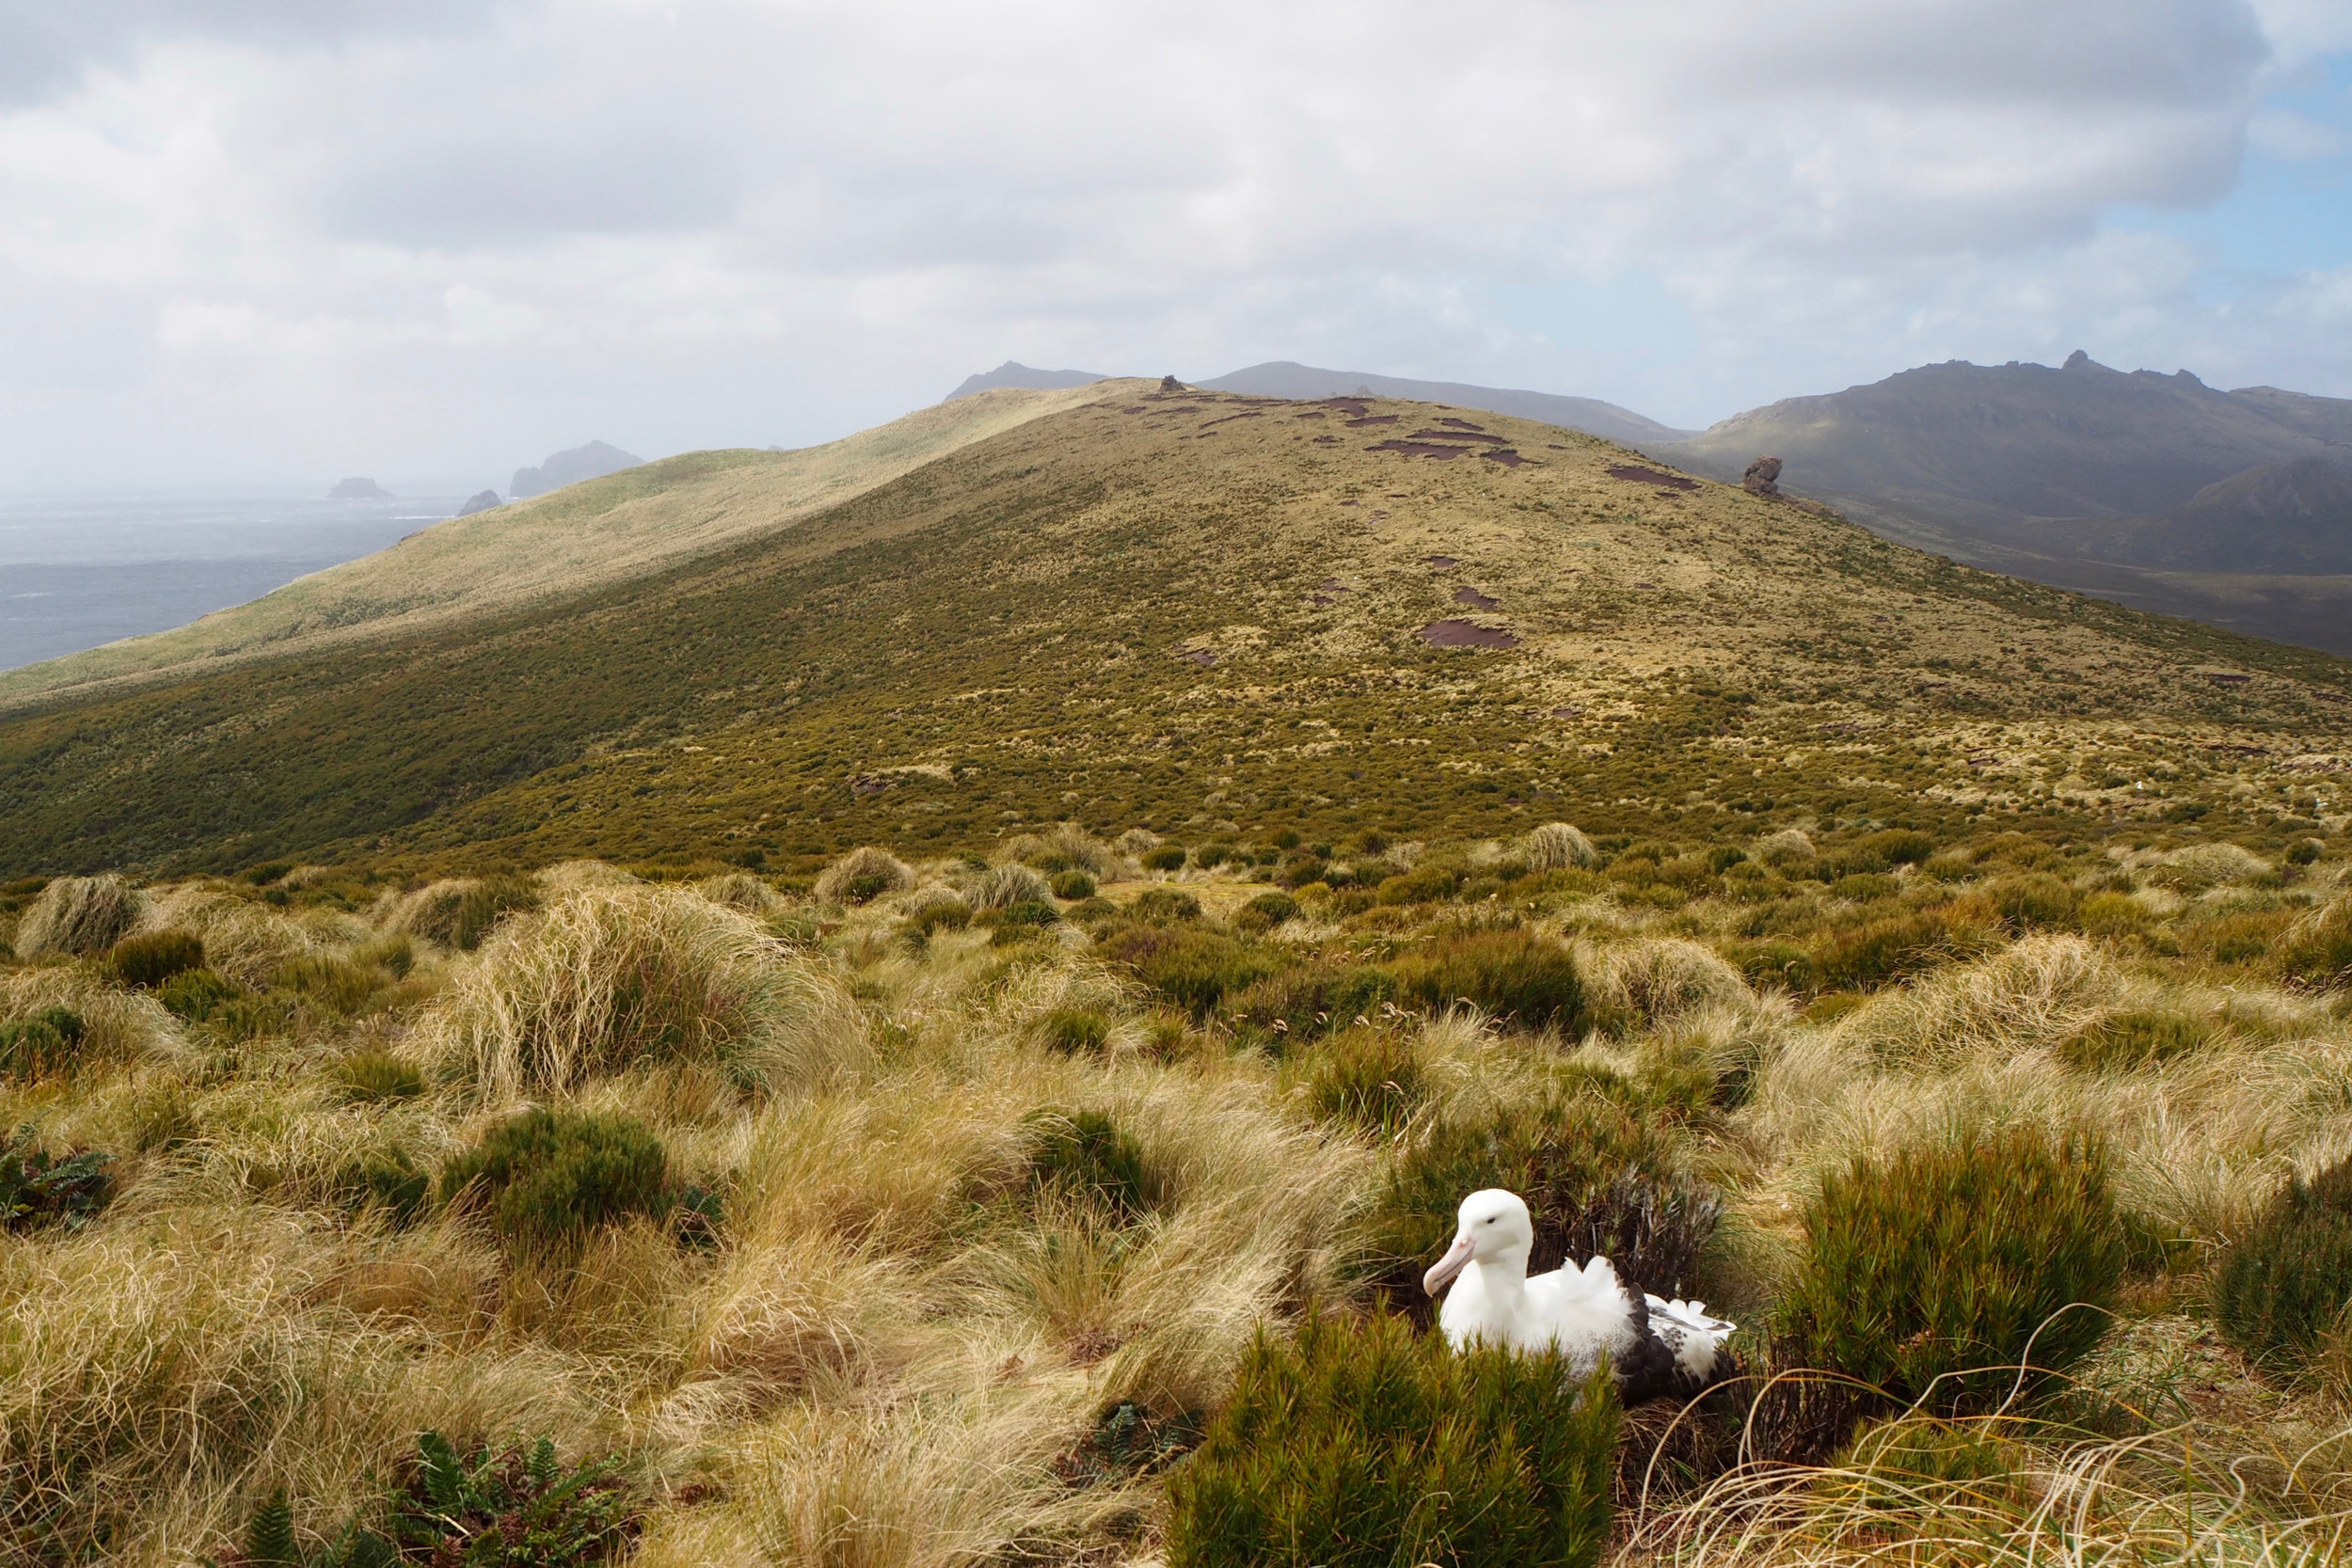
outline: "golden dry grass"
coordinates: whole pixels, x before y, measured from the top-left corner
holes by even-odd
[[[548,1432],[569,1456],[618,1453],[649,1499],[639,1563],[763,1562],[942,1568],[1018,1557],[1098,1563],[1152,1555],[1164,1507],[1153,1476],[1068,1479],[1098,1415],[1121,1401],[1169,1413],[1215,1409],[1250,1337],[1316,1307],[1361,1308],[1363,1222],[1398,1143],[1314,1115],[1304,1072],[1161,1009],[1133,976],[1104,967],[1079,929],[1003,948],[978,928],[904,938],[934,882],[850,910],[807,908],[752,876],[660,886],[579,864],[542,876],[543,908],[509,917],[476,955],[426,955],[408,1003],[355,1019],[302,1014],[287,1035],[233,1043],[106,984],[89,963],[0,971],[0,1017],[68,1004],[106,1046],[67,1079],[0,1085],[0,1120],[120,1155],[121,1196],[100,1226],[0,1241],[0,1487],[24,1499],[0,1541],[29,1561],[60,1561],[101,1540],[108,1560],[163,1568],[223,1550],[256,1499],[286,1487],[307,1529],[332,1533],[430,1426],[464,1440]],[[1665,911],[1571,888],[1500,911],[1434,907],[1414,921],[1518,920],[1570,935],[1622,1032],[1581,1040],[1505,1033],[1469,1008],[1393,1020],[1441,1113],[1470,1118],[1604,1073],[1661,1100],[1677,1161],[1727,1194],[1708,1289],[1738,1315],[1765,1307],[1798,1242],[1792,1218],[1818,1174],[1858,1152],[2008,1119],[2094,1128],[2109,1142],[2124,1206],[2188,1250],[2136,1287],[2144,1312],[2083,1377],[2149,1417],[2127,1434],[2018,1421],[1962,1435],[2000,1463],[1960,1478],[1912,1475],[1884,1453],[1691,1479],[1631,1449],[1617,1555],[1631,1563],[2328,1562],[2344,1540],[2352,1386],[2324,1366],[2299,1389],[2258,1386],[2197,1322],[2198,1270],[2280,1179],[2352,1148],[2352,1029],[2335,1003],[2074,936],[2035,936],[1890,990],[1826,1025],[1746,985],[1714,950],[1743,915],[1734,902]],[[644,1220],[601,1233],[575,1259],[515,1259],[468,1219],[435,1216],[408,1230],[341,1196],[351,1162],[405,1153],[427,1169],[524,1101],[628,1112],[661,1137],[675,1176],[723,1195],[722,1243],[697,1252]],[[1039,1115],[1103,1112],[1136,1144],[1150,1208],[1120,1215],[1029,1180]],[[357,952],[400,916],[266,907],[215,883],[152,889],[156,911],[208,932],[266,931],[250,951]],[[2076,1071],[2053,1048],[2087,1020],[2157,1005],[2219,1016],[2216,1044],[2144,1071]],[[391,1048],[436,1070],[419,1098],[356,1101],[336,1065],[358,1049]],[[1413,939],[1393,909],[1349,916],[1313,894],[1327,952]],[[1695,1061],[1754,1071],[1744,1105],[1693,1108],[1670,1086]],[[1040,1041],[1039,1021],[1073,1007],[1111,1021],[1100,1055],[1064,1055]],[[1214,914],[1252,888],[1225,871],[1189,879]],[[769,917],[827,927],[817,947],[771,937]]]

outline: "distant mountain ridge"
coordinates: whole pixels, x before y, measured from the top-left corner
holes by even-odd
[[[1293,399],[1312,399],[1365,392],[1375,396],[1437,404],[1527,419],[1571,429],[1626,445],[1646,445],[1687,438],[1694,433],[1671,427],[1619,405],[1592,398],[1321,369],[1283,360],[1253,366],[1198,384],[1208,389]]]
[[[2352,512],[2334,475],[2352,470],[2352,402],[2261,387],[2218,391],[2189,372],[2118,372],[2077,351],[2060,366],[1931,364],[1832,394],[1793,398],[1734,416],[1688,439],[1645,449],[1699,473],[1734,481],[1757,455],[1780,456],[1784,488],[1830,502],[1884,537],[2003,572],[2265,636],[2352,653]]]
[[[994,370],[967,376],[944,401],[949,402],[988,390],[1010,388],[1042,390],[1062,390],[1085,386],[1111,378],[1101,373],[1071,370],[1041,370],[1009,359]]]
[[[2180,504],[2207,485],[2254,467],[2309,455],[2352,466],[2352,403],[2277,391],[2224,392],[2207,387],[2190,372],[2117,372],[2077,351],[2058,369],[2022,362],[1989,368],[1960,361],[1921,367],[1836,393],[1788,399],[1737,415],[1659,452],[1717,477],[1736,479],[1753,458],[1767,452],[1783,458],[1791,487],[1822,496],[1854,495],[1913,507],[1956,522],[2010,526],[2026,519],[2154,514]]]
[[[1538,420],[1629,445],[1679,440],[1698,434],[1666,425],[1619,405],[1590,398],[1325,369],[1284,360],[1255,365],[1195,384],[1206,389],[1296,400],[1359,394],[1436,404]],[[1060,390],[1109,378],[1088,372],[1038,370],[1009,359],[993,371],[970,376],[947,396],[949,401],[987,389],[1008,388]]]

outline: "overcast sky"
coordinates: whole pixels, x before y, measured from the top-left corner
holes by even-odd
[[[1941,358],[2057,360],[2079,345],[2103,361],[2352,397],[2352,0],[1606,0],[936,4],[593,0],[0,0],[0,490],[378,478],[502,488],[514,467],[596,436],[650,456],[705,446],[818,442],[896,416],[1001,360],[1200,378],[1269,358],[1599,396],[1683,425]]]

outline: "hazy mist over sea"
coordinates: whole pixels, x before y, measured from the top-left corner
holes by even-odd
[[[312,494],[151,493],[0,496],[0,669],[14,668],[135,635],[163,630],[259,596],[300,577],[380,549],[456,512],[462,497],[403,497],[373,500],[326,500]]]

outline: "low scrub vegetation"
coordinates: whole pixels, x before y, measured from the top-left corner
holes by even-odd
[[[2344,1258],[2347,1011],[2327,953],[2352,879],[2336,837],[2307,860],[2186,833],[2146,844],[1823,815],[1788,827],[1640,837],[1544,827],[1467,844],[1200,822],[1164,871],[1149,833],[1008,832],[985,863],[878,847],[831,881],[826,863],[271,871],[57,893],[58,915],[110,898],[131,926],[0,965],[0,1547],[27,1563],[244,1561],[588,1562],[1360,1561],[2225,1560],[2239,1542],[2318,1568],[2352,1521],[2352,1263]],[[1495,1184],[1530,1201],[1538,1271],[1606,1254],[1629,1282],[1740,1321],[1723,1389],[1628,1411],[1536,1360],[1444,1350],[1420,1283],[1469,1191]],[[495,885],[472,943],[437,914]],[[21,923],[58,881],[10,893]]]
[[[1394,1317],[1358,1326],[1311,1320],[1290,1344],[1263,1338],[1251,1347],[1226,1409],[1170,1488],[1169,1562],[1177,1568],[1272,1561],[1327,1564],[1339,1568],[1428,1561],[1592,1568],[1608,1542],[1618,1411],[1605,1377],[1575,1379],[1561,1359],[1487,1350],[1458,1356]]]
[[[1786,1349],[1800,1364],[1830,1367],[1899,1402],[1951,1413],[1990,1410],[2042,1386],[2090,1355],[2111,1327],[2111,1309],[2124,1273],[2124,1234],[2108,1188],[2106,1157],[2093,1142],[2023,1127],[1902,1148],[1884,1160],[1865,1159],[1827,1175],[1805,1215],[1806,1253],[1785,1307]]]

